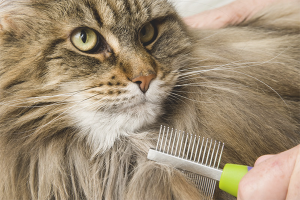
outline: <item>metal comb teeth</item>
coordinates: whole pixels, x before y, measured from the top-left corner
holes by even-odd
[[[167,164],[173,167],[183,170],[184,174],[195,184],[200,191],[205,195],[206,199],[212,199],[213,197],[216,184],[220,179],[222,172],[219,168],[222,154],[224,147],[224,143],[219,142],[192,134],[186,133],[182,131],[167,127],[161,125],[157,144],[155,149],[150,149],[148,155],[148,159],[156,161],[160,163]]]

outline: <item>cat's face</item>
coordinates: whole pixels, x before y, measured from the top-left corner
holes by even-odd
[[[7,6],[5,14],[1,14],[1,51],[5,51],[0,55],[8,58],[1,60],[1,71],[7,74],[2,75],[1,79],[14,79],[9,81],[0,83],[7,95],[11,91],[23,92],[25,101],[32,102],[28,99],[36,96],[35,103],[46,104],[57,103],[55,110],[61,110],[55,120],[59,120],[63,117],[67,118],[93,140],[98,140],[97,146],[109,146],[121,134],[136,130],[145,125],[153,123],[162,112],[162,105],[176,82],[180,68],[184,64],[183,59],[189,52],[190,42],[182,24],[171,6],[164,0],[151,1],[137,0],[85,0],[77,1],[63,0],[61,1],[33,1],[32,3],[24,2],[30,6],[23,6],[22,10],[18,10],[16,5]],[[64,107],[59,108],[63,103]]]

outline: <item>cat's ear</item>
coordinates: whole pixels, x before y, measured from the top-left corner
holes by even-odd
[[[10,17],[5,16],[1,16],[0,19],[0,34],[4,34],[2,33],[9,31],[15,27],[15,26],[11,19],[8,18]]]
[[[8,16],[0,16],[0,35],[2,35],[6,32],[14,32],[15,34],[15,36],[21,35],[22,31],[21,32],[22,28],[21,29],[20,24],[16,23],[16,21],[12,18]]]
[[[2,32],[3,32],[5,28],[4,21],[1,17],[0,19],[0,34],[2,34]]]

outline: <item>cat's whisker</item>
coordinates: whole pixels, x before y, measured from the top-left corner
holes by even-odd
[[[230,89],[243,88],[250,87],[245,85],[239,84],[230,83],[220,84],[220,86],[216,85],[216,86],[211,85],[216,83],[206,83],[209,85],[199,84],[189,84],[175,85],[175,87],[180,87],[184,86],[193,87],[197,87],[210,88],[222,90],[224,91],[228,90],[228,87],[222,87],[226,84],[230,86]],[[198,93],[196,92],[186,92],[189,93]],[[176,90],[176,92],[181,92],[180,90]],[[217,83],[219,84],[220,83],[216,82]]]
[[[231,70],[229,70],[236,73],[241,74],[256,80],[264,85],[275,93],[284,103],[288,108],[288,105],[281,95],[273,88],[261,80],[255,77],[245,73],[237,71]]]
[[[60,112],[60,114],[53,119],[51,120],[47,123],[37,128],[22,132],[19,132],[19,134],[25,134],[23,133],[34,132],[33,133],[28,135],[22,138],[26,138],[29,137],[36,132],[37,132],[54,122],[58,120],[71,109],[73,113],[75,113],[81,110],[88,108],[88,107],[98,103],[97,101],[91,104],[86,105],[88,106],[83,106],[76,110],[72,110],[72,109],[78,105],[78,104],[98,95],[100,94],[95,94],[97,95],[93,95],[93,96],[80,101],[77,103],[71,106],[64,110],[65,111]]]
[[[88,89],[83,89],[85,90],[81,90],[68,93],[64,94],[53,95],[49,96],[44,96],[30,97],[18,96],[20,100],[10,101],[6,103],[0,103],[0,105],[4,105],[9,104],[7,105],[12,105],[12,103],[16,103],[20,102],[20,104],[25,104],[32,103],[30,104],[43,103],[50,103],[48,102],[44,102],[39,100],[49,100],[56,97],[68,97],[62,100],[58,100],[60,101],[55,100],[56,102],[54,104],[61,102],[67,103],[65,102],[64,101],[68,99],[68,98],[76,95]],[[67,101],[69,102],[74,102],[76,101]],[[27,101],[24,101],[24,97],[25,99]],[[27,105],[26,107],[28,107]]]
[[[179,99],[184,102],[182,99],[182,98],[185,99],[195,102],[204,103],[214,103],[212,102],[208,102],[202,101],[191,99],[182,95],[177,94],[173,92],[169,94],[174,96],[173,97],[177,96],[178,98]]]
[[[210,76],[208,77],[205,76],[201,77],[196,77],[190,78],[186,80],[187,79],[178,80],[174,87],[189,86],[197,85],[200,86],[204,86],[213,84],[218,85],[230,85],[228,86],[235,85],[243,85],[243,84],[237,81],[235,82],[229,78],[224,77]],[[192,80],[194,81],[191,81]]]
[[[188,70],[193,71],[196,69],[209,68],[213,68],[211,67],[215,68],[218,67],[227,66],[231,64],[232,63],[227,63],[229,64],[215,65],[207,65],[193,64],[194,67],[185,67],[180,69],[179,72],[180,72],[190,71]]]
[[[207,76],[202,76],[204,77],[195,77],[184,79],[177,80],[177,82],[175,86],[175,87],[178,86],[184,86],[186,84],[198,85],[199,84],[211,84],[216,82],[217,83],[215,80],[209,80]],[[223,77],[210,76],[208,77],[214,79],[214,78],[219,81],[220,80],[227,80],[227,78]],[[228,81],[228,82],[222,81],[222,84],[235,84]]]
[[[199,66],[190,68],[186,68],[178,71],[182,72],[181,76],[179,77],[184,77],[187,75],[206,72],[218,70],[226,70],[234,68],[235,69],[245,68],[257,66],[267,64],[265,63],[272,64],[280,64],[284,65],[284,63],[280,62],[270,62],[275,59],[279,56],[285,51],[288,49],[285,49],[277,55],[270,59],[266,61],[262,62],[243,62],[235,61],[222,65],[215,65]],[[205,67],[215,67],[215,68],[204,70],[200,70],[194,71],[194,70],[198,68],[202,68]],[[230,68],[224,67],[226,66],[231,66]],[[188,71],[189,70],[193,70],[192,71]],[[186,71],[188,72],[184,73]],[[236,66],[233,66],[234,65]]]
[[[49,98],[54,97],[67,96],[71,96],[73,95],[87,90],[91,88],[87,88],[87,89],[72,91],[74,92],[62,93],[55,95],[45,96],[29,97],[30,99],[33,98],[31,99],[40,98]],[[5,91],[4,91],[5,93],[12,94],[11,92]],[[18,95],[18,97],[25,97],[27,96],[22,96]],[[38,91],[40,90],[35,90]]]
[[[198,40],[201,41],[206,40],[214,36],[221,34],[226,30],[224,29],[220,29],[219,31],[215,33],[200,39]]]
[[[26,98],[27,97],[20,97],[22,100],[17,100],[5,102],[6,105],[7,104],[14,104],[12,103],[21,104],[36,103],[37,103],[39,102],[35,100],[47,100],[47,98],[45,97],[34,97],[34,100],[33,97]],[[52,98],[54,97],[49,97],[49,99]],[[27,100],[25,102],[24,99],[25,99]],[[4,102],[0,103],[3,104]],[[35,101],[32,101],[33,100]]]
[[[197,66],[197,63],[193,65],[196,67],[186,67],[180,70],[181,72],[186,70],[190,70],[192,71],[199,68],[209,68],[214,67],[214,68],[218,67],[229,66],[236,63],[239,64],[246,64],[259,63],[261,62],[246,62],[238,63],[241,61],[234,61],[224,64],[218,65],[220,64],[208,65],[200,65],[200,62]]]
[[[77,101],[60,101],[52,102],[42,101],[38,102],[36,101],[32,103],[28,102],[19,102],[21,103],[15,102],[4,102],[0,103],[0,105],[3,105],[11,107],[28,108],[38,108],[51,106],[58,105],[64,105],[69,103],[73,103],[80,102],[79,100]],[[48,104],[46,105],[40,105],[42,104]]]
[[[185,101],[184,101],[180,98],[174,95],[172,94],[174,93],[169,93],[168,99],[169,97],[169,99],[178,100],[182,102],[187,105],[189,104]]]
[[[11,101],[7,102],[1,102],[0,105],[4,105],[18,107],[22,107],[26,108],[31,107],[33,108],[50,106],[57,105],[61,105],[71,103],[81,102],[81,100],[74,100],[70,101],[70,100],[67,101],[68,98],[73,97],[85,91],[87,91],[91,89],[94,89],[95,87],[91,88],[88,88],[81,90],[76,91],[67,93],[66,94],[62,94],[47,96],[29,97],[27,98],[23,97],[20,96],[20,100]],[[51,103],[44,100],[50,100],[56,97],[67,97],[63,99],[58,101],[59,100],[55,100],[55,102]],[[46,104],[49,103],[49,105],[37,106],[33,104],[44,104],[42,103]],[[116,87],[112,89],[117,89],[117,87]],[[24,102],[24,98],[27,100],[25,101]],[[23,107],[22,104],[25,104]],[[32,105],[27,105],[30,104]]]
[[[204,62],[209,60],[208,59],[204,59],[200,60],[198,58],[192,59],[194,58],[190,57],[189,56],[188,63],[186,61],[178,62],[178,66],[182,66],[182,65],[186,67],[191,66],[195,66],[200,65]],[[185,55],[188,56],[190,55]]]
[[[259,82],[266,86],[268,88],[272,91],[283,101],[286,106],[287,106],[287,103],[286,102],[280,94],[273,88],[261,80],[255,77],[245,73],[237,71],[231,69],[227,69],[225,70],[230,71],[232,72],[241,74],[250,78],[254,79]],[[196,84],[198,83],[193,84],[195,83],[190,83],[188,84],[180,84],[182,85],[178,84],[174,86],[176,87],[189,86],[201,86],[209,88],[219,89],[223,89],[221,87],[207,86],[201,84],[201,85]],[[213,82],[212,82],[213,84],[215,83]],[[241,83],[240,86],[242,86]],[[220,83],[222,82],[217,82]],[[209,82],[208,83],[209,85]],[[231,88],[232,90],[232,87]]]
[[[168,98],[171,99],[178,100],[182,102],[187,105],[189,104],[181,98],[179,97],[183,97],[181,95],[174,93],[176,92],[171,91],[169,92],[165,92],[168,94]]]
[[[210,65],[200,66],[188,68],[185,68],[178,71],[183,72],[182,76],[186,70],[187,73],[192,72],[194,72],[195,69],[204,68],[208,68],[213,67],[215,68],[209,69],[206,70],[215,70],[220,68],[221,69],[228,69],[228,68],[224,66],[231,66],[231,68],[236,68],[234,69],[250,67],[266,64],[264,63],[275,64],[285,64],[281,62],[271,62],[272,60],[276,58],[276,57],[273,58],[263,62],[246,62],[234,61],[226,64],[220,65]],[[203,70],[199,70],[197,71],[201,71]],[[204,71],[206,71],[205,69]],[[223,68],[224,67],[226,68]],[[189,71],[190,70],[192,71]]]
[[[8,102],[9,103],[1,103],[0,105],[4,105],[9,107],[24,108],[43,108],[57,105],[57,106],[61,105],[65,105],[70,103],[74,103],[76,101],[71,101],[73,102],[56,102],[46,105],[39,106],[31,105],[23,105],[25,106],[20,105],[21,103],[19,104],[15,104],[15,105]],[[44,103],[46,102],[42,102],[40,103]]]

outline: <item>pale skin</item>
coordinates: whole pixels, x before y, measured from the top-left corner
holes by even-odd
[[[237,0],[222,7],[207,11],[191,16],[184,19],[186,23],[192,27],[196,28],[213,29],[221,28],[226,26],[238,24],[239,23],[250,18],[256,13],[262,9],[277,3],[299,2],[300,0]]]
[[[255,163],[253,168],[244,176],[239,185],[237,200],[285,200],[300,200],[300,145],[299,145],[291,149],[276,155],[266,155],[259,157]],[[212,10],[201,13],[184,19],[187,24],[194,28],[211,29],[216,29],[236,24],[248,19],[260,10],[273,4],[278,3],[286,3],[300,0],[237,0],[227,5],[213,10]]]
[[[249,171],[243,178],[239,185],[239,187],[237,199],[240,200],[254,200],[252,199],[261,200],[265,199],[280,200],[296,200],[300,199],[300,145],[299,145],[291,149],[276,155],[266,155],[259,158],[257,160],[255,163],[254,168]]]

